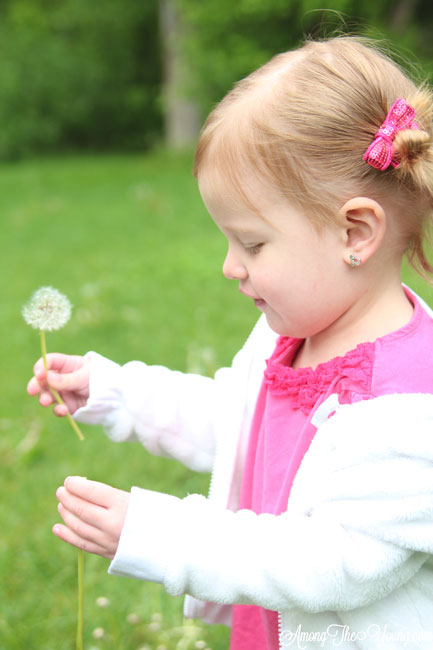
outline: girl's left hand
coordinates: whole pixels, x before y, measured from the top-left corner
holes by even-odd
[[[58,488],[56,495],[59,501],[58,510],[65,524],[56,524],[53,528],[53,533],[64,541],[88,552],[112,559],[115,555],[129,502],[130,494],[101,483],[88,480],[82,477],[73,476],[65,479],[64,486]]]

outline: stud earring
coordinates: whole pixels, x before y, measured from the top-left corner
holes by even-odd
[[[354,254],[350,254],[349,256],[350,262],[350,266],[353,267],[360,266],[361,262],[361,258],[358,256]]]

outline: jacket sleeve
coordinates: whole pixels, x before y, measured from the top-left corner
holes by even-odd
[[[218,426],[237,422],[241,419],[247,397],[247,388],[255,363],[264,365],[265,353],[274,345],[275,337],[261,317],[242,349],[236,356],[231,367],[218,370],[214,378],[174,371],[162,366],[150,366],[136,360],[121,366],[93,352],[88,353],[91,362],[90,387],[90,396],[86,407],[80,409],[73,415],[79,422],[102,425],[110,438],[116,442],[139,441],[153,454],[174,458],[196,471],[211,471],[213,464]]]
[[[116,556],[110,566],[110,573],[160,582],[171,595],[189,594],[197,598],[224,604],[250,603],[281,611],[297,607],[309,612],[356,609],[384,597],[411,579],[433,552],[433,493],[432,396],[426,396],[431,411],[414,417],[400,394],[394,402],[377,403],[387,398],[376,398],[373,407],[344,406],[319,429],[297,475],[288,509],[283,515],[258,514],[245,510],[233,512],[219,508],[202,496],[191,495],[183,499],[164,494],[134,488]],[[416,411],[419,404],[412,401],[410,406]],[[341,448],[334,448],[347,434]],[[383,425],[386,429],[382,440],[380,435]],[[361,434],[364,440],[355,444]]]

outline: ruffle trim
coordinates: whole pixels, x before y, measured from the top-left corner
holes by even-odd
[[[365,398],[371,389],[374,355],[374,344],[370,342],[362,343],[342,357],[337,357],[318,365],[315,369],[309,368],[300,368],[294,369],[289,365],[301,343],[299,339],[284,337],[279,337],[274,353],[266,363],[267,367],[264,374],[264,382],[274,394],[291,396],[293,401],[293,407],[301,409],[308,414],[315,405],[319,397],[327,393],[332,385],[334,392],[338,392],[340,403],[347,403],[352,401],[351,397],[354,393],[359,394],[358,400]]]

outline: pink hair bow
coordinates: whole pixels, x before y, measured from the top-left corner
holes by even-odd
[[[398,132],[405,129],[418,129],[418,126],[414,119],[416,112],[404,99],[398,98],[392,106],[385,119],[375,136],[375,140],[370,145],[363,156],[363,160],[373,167],[381,171],[386,170],[391,165],[396,168],[400,165],[400,161],[399,156],[393,153],[393,140]]]

